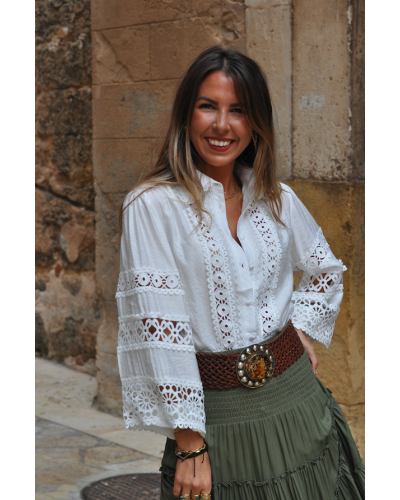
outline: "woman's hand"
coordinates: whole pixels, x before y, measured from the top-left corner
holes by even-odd
[[[315,375],[318,376],[317,365],[318,367],[318,362],[317,357],[315,353],[315,349],[302,330],[296,328],[296,330],[305,349],[308,355]]]
[[[181,495],[189,494],[198,495],[201,493],[210,494],[212,489],[210,459],[207,452],[202,455],[193,458],[189,458],[185,460],[177,459],[175,477],[173,491],[173,495],[178,498]],[[194,450],[200,448],[204,443],[203,439],[200,434],[189,429],[186,429],[175,434],[175,438],[179,449],[190,450]]]

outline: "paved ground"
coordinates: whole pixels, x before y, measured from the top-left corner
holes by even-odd
[[[122,419],[98,411],[93,408],[93,403],[97,390],[95,378],[69,369],[37,357],[36,367],[36,500],[62,499],[69,500],[80,500],[80,489],[94,481],[116,475],[134,473],[158,472],[165,441],[163,437],[151,432],[126,431]]]
[[[126,431],[122,419],[97,411],[92,405],[98,389],[95,378],[42,359],[36,358],[36,500],[62,499],[69,500],[80,500],[80,489],[94,481],[116,475],[135,473],[151,473],[158,472],[165,441],[164,437],[151,432]],[[364,419],[348,412],[347,418],[359,449],[364,457]]]

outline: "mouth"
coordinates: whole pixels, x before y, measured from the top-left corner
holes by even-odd
[[[211,149],[222,152],[228,150],[230,147],[235,141],[231,139],[227,139],[223,138],[219,139],[206,137],[206,140]]]

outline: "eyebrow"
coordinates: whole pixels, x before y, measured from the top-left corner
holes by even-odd
[[[201,96],[196,99],[196,103],[199,100],[204,100],[209,102],[215,105],[218,105],[218,102],[212,99],[202,96]],[[232,103],[228,106],[233,107],[241,106],[244,104],[240,103]]]

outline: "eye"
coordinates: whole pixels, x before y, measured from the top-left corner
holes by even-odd
[[[214,109],[214,106],[212,104],[206,103],[202,103],[201,105],[200,103],[199,109]]]
[[[232,108],[231,111],[232,112],[241,114],[243,113],[241,108]]]

